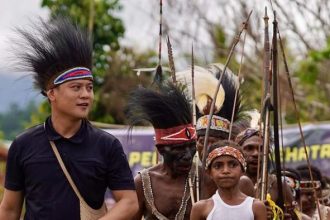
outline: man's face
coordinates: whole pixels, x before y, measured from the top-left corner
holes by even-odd
[[[303,213],[308,213],[313,212],[316,207],[315,198],[314,199],[314,194],[313,190],[301,190],[300,193],[300,198],[301,208]]]
[[[246,160],[247,166],[247,173],[257,175],[258,169],[258,158],[259,154],[262,150],[262,139],[258,136],[253,136],[249,138],[242,144],[242,150]],[[260,147],[260,152],[259,149],[259,145]]]
[[[205,136],[204,135],[199,135],[201,136],[198,136],[197,142],[196,144],[199,158],[202,162],[203,154],[204,144]],[[209,136],[208,141],[208,146],[209,146],[218,141],[223,140],[223,139],[219,137]]]
[[[164,160],[164,164],[165,164],[170,167],[170,169],[174,172],[172,173],[181,174],[189,173],[189,172],[191,168],[194,155],[196,152],[196,146],[195,142],[192,143],[174,146],[164,146],[158,147],[159,153],[163,156]]]
[[[300,188],[300,200],[301,208],[303,213],[312,213],[316,208],[316,201],[314,196],[314,192],[313,188]],[[318,198],[321,194],[321,188],[319,187],[317,188],[316,189],[316,195]],[[310,181],[310,179],[308,178],[304,178],[304,177],[300,180],[303,181]]]
[[[52,106],[52,113],[57,115],[63,117],[70,119],[79,119],[86,118],[92,106],[93,101],[94,97],[93,88],[93,82],[89,80],[85,79],[79,79],[77,80],[72,80],[64,83],[48,91],[47,94]]]

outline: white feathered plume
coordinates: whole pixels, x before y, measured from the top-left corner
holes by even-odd
[[[217,88],[218,80],[209,70],[199,66],[195,66],[194,74],[195,88],[195,96],[196,104],[200,113],[204,115],[209,113],[212,100]],[[192,85],[191,68],[177,73],[176,74],[177,81],[187,85],[189,94],[191,94]],[[219,112],[224,102],[225,98],[225,91],[221,85],[215,102],[215,113]]]

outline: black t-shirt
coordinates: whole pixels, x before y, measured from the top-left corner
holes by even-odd
[[[16,191],[23,191],[26,202],[26,213],[24,219],[29,220],[41,219],[54,220],[71,220],[80,219],[79,214],[79,201],[68,182],[50,146],[49,139],[54,141],[67,169],[81,194],[89,205],[96,209],[100,208],[104,200],[104,195],[107,187],[113,190],[135,190],[133,177],[121,145],[119,141],[111,135],[99,129],[93,127],[89,122],[84,120],[80,129],[74,136],[68,139],[61,136],[53,129],[50,118],[48,118],[45,123],[29,129],[15,139],[10,148],[7,163],[5,185],[5,189]]]

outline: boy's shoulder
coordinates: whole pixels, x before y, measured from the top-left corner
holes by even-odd
[[[211,198],[199,201],[194,204],[193,205],[191,215],[193,215],[201,217],[206,219],[208,215],[209,215],[212,210],[214,206],[214,202],[212,198],[211,196]]]

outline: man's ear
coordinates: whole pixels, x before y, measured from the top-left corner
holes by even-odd
[[[55,99],[55,97],[54,92],[55,94],[54,88],[50,89],[46,92],[46,93],[49,100],[50,101],[54,101]]]

